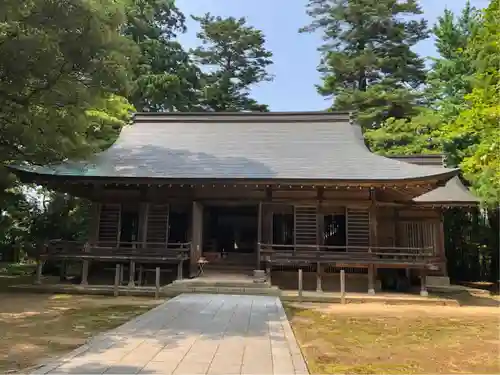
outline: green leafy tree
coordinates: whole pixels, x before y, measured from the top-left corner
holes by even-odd
[[[118,34],[124,19],[124,11],[121,2],[106,0],[98,2],[85,0],[36,0],[24,2],[22,7],[16,0],[6,0],[0,3],[0,12],[3,16],[0,25],[0,162],[7,162],[21,160],[32,163],[45,163],[83,155],[93,148],[86,138],[89,124],[87,111],[98,106],[102,99],[111,94],[126,95],[129,88],[128,72],[134,57],[135,49],[128,39]]]
[[[450,117],[456,117],[464,103],[464,96],[471,92],[471,77],[474,73],[474,68],[467,50],[468,44],[477,32],[479,24],[479,12],[467,2],[459,17],[455,16],[450,10],[445,10],[432,29],[436,40],[435,45],[439,54],[439,58],[433,58],[433,64],[427,78],[428,89],[427,90],[428,102],[431,107],[439,111],[444,121],[449,121]]]
[[[475,72],[472,78],[472,92],[465,96],[466,106],[459,114],[457,118],[446,126],[445,131],[448,142],[448,151],[460,165],[465,175],[472,183],[474,188],[487,205],[496,206],[500,203],[500,75],[499,71],[500,63],[500,29],[497,24],[500,17],[500,0],[493,0],[483,14],[477,34],[471,41],[466,52],[472,59]]]
[[[0,103],[0,231],[2,253],[11,252],[15,260],[19,259],[22,251],[31,251],[34,243],[33,224],[43,212],[31,189],[21,185],[2,165],[13,162],[25,162],[35,164],[45,164],[71,158],[81,158],[93,151],[106,147],[115,140],[119,128],[128,121],[131,110],[130,104],[125,99],[131,87],[129,76],[137,51],[134,43],[119,32],[125,22],[125,1],[105,0],[100,1],[82,0],[35,0],[24,2],[5,0],[0,3]]]
[[[172,0],[132,0],[127,10],[127,23],[123,33],[136,43],[140,50],[140,57],[138,63],[134,67],[134,86],[130,99],[138,111],[189,111],[197,108],[200,85],[200,70],[191,60],[190,56],[175,39],[177,34],[185,31],[185,18]]]
[[[86,118],[88,123],[86,135],[87,142],[91,144],[96,151],[103,150],[109,147],[117,138],[122,127],[130,121],[131,115],[135,110],[134,106],[128,102],[126,98],[116,95],[111,95],[102,98],[97,102],[95,107],[86,111]]]
[[[398,1],[394,0],[310,0],[307,6],[307,14],[313,18],[312,23],[299,31],[304,32],[322,32],[324,43],[319,49],[322,57],[318,70],[322,73],[322,83],[318,87],[318,91],[325,96],[332,96],[334,100],[332,109],[341,109],[356,110],[361,124],[366,128],[377,127],[388,118],[409,118],[416,114],[416,106],[421,95],[419,90],[425,79],[424,61],[411,49],[414,45],[428,36],[427,25],[425,19],[414,19],[416,15],[421,15],[422,11],[415,0]]]
[[[203,90],[201,104],[204,110],[213,111],[268,111],[267,105],[257,103],[255,99],[251,98],[249,90],[252,86],[261,82],[270,81],[273,77],[267,72],[267,67],[272,64],[272,53],[265,48],[265,37],[261,31],[247,25],[244,18],[236,19],[231,17],[227,18],[215,17],[209,14],[199,17],[192,18],[200,23],[201,30],[197,35],[203,44],[192,52],[196,59],[203,69]]]
[[[403,155],[426,154],[438,153],[442,152],[443,148],[442,130],[443,122],[442,116],[436,111],[431,109],[420,109],[418,114],[410,120],[390,118],[383,123],[382,126],[376,129],[368,129],[365,133],[365,137],[369,145],[371,150],[384,155]]]
[[[435,36],[435,45],[440,57],[434,59],[426,81],[427,87],[424,98],[425,107],[419,109],[414,117],[401,119],[390,118],[383,122],[381,128],[368,130],[365,135],[371,147],[375,151],[386,154],[407,154],[444,152],[443,147],[445,140],[445,124],[456,117],[465,104],[464,95],[471,92],[471,76],[474,71],[474,65],[470,55],[466,52],[470,40],[477,31],[478,25],[478,13],[468,2],[458,18],[450,11],[446,9],[432,29]],[[456,166],[458,163],[448,157],[449,164]]]
[[[30,233],[33,219],[38,213],[38,208],[35,200],[28,198],[21,185],[11,185],[0,190],[0,200],[2,204],[0,212],[0,257],[1,261],[16,262],[20,261],[25,253],[32,249],[32,243]]]

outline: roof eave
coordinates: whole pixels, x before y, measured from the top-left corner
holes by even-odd
[[[181,178],[159,177],[119,176],[92,176],[42,173],[35,171],[30,171],[14,166],[6,166],[10,171],[18,176],[24,182],[33,182],[47,180],[64,180],[86,182],[110,182],[108,183],[128,181],[127,183],[147,184],[160,183],[202,183],[207,182],[222,183],[226,182],[249,183],[291,183],[295,184],[299,183],[308,184],[360,184],[364,185],[368,184],[385,185],[417,184],[423,182],[438,181],[439,185],[443,184],[458,173],[458,170],[451,170],[435,175],[404,179],[347,179],[323,178],[319,179],[297,178]]]

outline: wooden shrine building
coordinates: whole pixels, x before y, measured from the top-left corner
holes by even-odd
[[[42,256],[83,261],[83,284],[89,261],[130,262],[132,271],[138,263],[160,264],[177,269],[178,276],[196,276],[200,258],[215,263],[231,262],[270,272],[275,269],[304,267],[320,274],[326,270],[342,268],[367,275],[367,289],[373,294],[375,278],[386,269],[398,269],[420,275],[425,293],[425,274],[446,277],[442,207],[457,205],[474,205],[478,202],[459,181],[458,170],[443,168],[440,156],[420,156],[389,158],[373,154],[365,145],[360,128],[351,119],[348,113],[140,113],[136,114],[132,125],[126,126],[113,146],[86,161],[66,162],[51,166],[18,166],[10,168],[25,182],[33,182],[93,201],[93,211],[88,240],[85,244],[50,242]]]

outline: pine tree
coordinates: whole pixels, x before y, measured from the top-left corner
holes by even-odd
[[[384,122],[380,128],[367,131],[365,135],[371,147],[375,151],[387,154],[442,153],[446,138],[444,130],[445,124],[456,117],[465,104],[464,94],[471,92],[471,76],[474,71],[474,64],[467,49],[471,39],[477,32],[478,24],[478,13],[468,2],[457,18],[452,12],[446,9],[432,29],[435,36],[435,45],[440,57],[433,58],[433,63],[427,77],[425,94],[423,98],[424,107],[418,108],[417,114],[410,119],[390,119]],[[456,166],[457,162],[448,156],[447,160],[450,166]]]
[[[345,109],[358,111],[360,123],[366,128],[378,127],[388,118],[409,118],[416,113],[415,107],[420,96],[419,90],[425,79],[424,61],[410,48],[428,36],[427,24],[424,19],[415,20],[407,17],[423,14],[416,0],[399,1],[395,0],[310,0],[307,6],[307,14],[313,18],[313,22],[299,31],[304,32],[322,31],[324,43],[319,49],[322,57],[318,70],[322,73],[322,83],[317,89],[323,96],[333,96],[334,102],[331,109]]]
[[[227,18],[215,17],[209,14],[199,17],[192,18],[200,23],[201,30],[197,35],[202,44],[192,52],[203,71],[204,90],[201,101],[204,109],[210,111],[268,111],[267,105],[260,104],[250,96],[250,87],[261,82],[269,81],[273,78],[267,71],[267,67],[272,64],[272,53],[265,48],[265,38],[262,32],[247,24],[244,18],[236,19],[231,17]]]
[[[172,0],[132,0],[127,10],[127,22],[123,33],[137,44],[140,50],[140,56],[139,61],[134,68],[134,86],[130,99],[138,111],[188,111],[197,108],[200,85],[200,72],[187,53],[176,39],[179,33],[185,32],[185,17]]]

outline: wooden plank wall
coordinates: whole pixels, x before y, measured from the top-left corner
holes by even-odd
[[[395,213],[395,208],[391,207],[377,207],[378,241],[378,245],[381,247],[391,247],[397,245],[396,240],[396,228],[395,224],[396,220]]]

